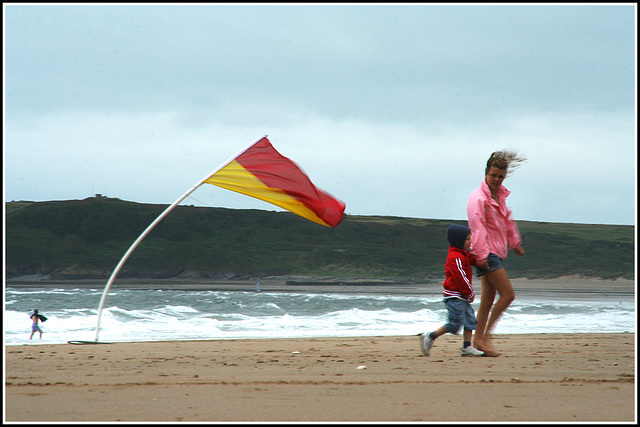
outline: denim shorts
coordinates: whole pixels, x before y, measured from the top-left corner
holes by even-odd
[[[471,305],[468,301],[458,298],[453,297],[444,299],[444,302],[448,312],[448,321],[445,325],[447,331],[453,334],[458,334],[461,327],[467,330],[475,330],[477,322],[474,311]]]
[[[492,253],[490,253],[487,258],[489,265],[489,269],[483,269],[479,267],[476,267],[478,277],[480,277],[486,273],[489,272],[504,268],[503,260],[496,255]]]

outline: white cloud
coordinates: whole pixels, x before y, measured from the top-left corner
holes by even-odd
[[[82,198],[98,193],[140,202],[171,203],[202,177],[262,134],[268,134],[275,148],[301,165],[317,186],[346,201],[348,213],[464,219],[468,194],[480,184],[488,155],[496,149],[514,148],[530,159],[506,181],[516,218],[544,221],[635,223],[635,7],[613,6],[340,6],[208,6],[203,7],[91,6],[6,6],[5,95],[5,198],[38,200]],[[193,196],[212,206],[272,208],[267,204],[214,187],[197,191]]]

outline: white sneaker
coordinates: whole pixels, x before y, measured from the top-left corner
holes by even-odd
[[[421,351],[424,356],[429,356],[430,350],[433,344],[434,340],[430,337],[429,333],[421,333],[420,335],[419,333]]]
[[[461,352],[461,356],[483,356],[484,352],[477,349],[472,346],[468,346],[468,347],[462,349]]]

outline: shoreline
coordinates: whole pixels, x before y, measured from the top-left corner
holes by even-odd
[[[240,338],[236,337],[228,338],[192,339],[170,339],[148,340],[114,341],[77,340],[70,340],[63,342],[42,342],[36,338],[28,342],[16,343],[5,343],[4,347],[37,346],[59,346],[63,345],[86,346],[101,345],[124,344],[147,344],[170,343],[185,343],[189,342],[200,343],[230,342],[241,341],[268,341],[291,340],[295,341],[312,340],[316,340],[365,339],[369,338],[373,339],[400,338],[414,337],[415,334],[407,335],[350,335],[338,336],[334,335],[301,337],[272,337],[268,338],[258,337],[252,337]],[[575,335],[593,335],[593,332],[586,332],[582,333],[572,332],[558,332],[535,334],[529,332],[517,333],[510,333],[502,333],[492,334],[496,337],[503,336],[520,337],[524,337],[533,335],[548,336],[569,337]],[[604,332],[594,333],[597,335],[635,335],[636,331],[627,331],[623,332]]]
[[[62,421],[252,422],[357,421],[482,421],[486,422],[515,421],[604,421],[633,422],[635,418],[635,333],[584,334],[514,334],[493,336],[495,345],[503,354],[499,357],[460,357],[461,336],[446,335],[437,339],[429,357],[421,356],[417,336],[251,339],[112,343],[108,345],[47,344],[5,347],[5,418],[11,422]]]

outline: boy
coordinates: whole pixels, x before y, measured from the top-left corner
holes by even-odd
[[[481,356],[485,353],[471,346],[472,331],[476,328],[476,320],[474,311],[470,303],[474,301],[475,296],[472,284],[472,271],[471,264],[476,265],[475,257],[469,252],[471,241],[471,230],[467,227],[455,224],[448,227],[447,236],[450,246],[445,266],[444,301],[448,311],[448,322],[433,332],[419,334],[422,354],[428,357],[433,343],[436,338],[448,332],[458,334],[460,327],[464,327],[463,336],[464,343],[461,352],[461,356]]]

